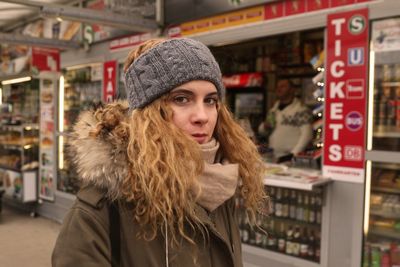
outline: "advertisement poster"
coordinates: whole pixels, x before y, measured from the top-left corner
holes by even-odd
[[[54,111],[55,107],[55,89],[57,85],[57,79],[45,79],[40,80],[41,84],[40,99],[40,154],[39,190],[39,197],[46,200],[54,201],[54,187],[53,182],[54,178],[53,175],[55,159],[54,148],[55,140],[54,136],[55,124],[55,115]]]
[[[60,69],[60,54],[58,49],[50,48],[37,47],[33,47],[32,50],[32,65],[34,69],[35,67],[37,71],[59,71]]]
[[[399,50],[400,44],[400,18],[394,18],[392,19],[388,19],[374,22],[373,25],[371,34],[372,46],[372,50],[376,52],[380,52],[389,51]]]
[[[327,39],[325,95],[325,122],[324,129],[325,135],[324,144],[323,175],[337,180],[362,183],[364,179],[364,164],[366,111],[368,74],[368,8],[341,13],[332,14],[328,16],[327,27]]]
[[[6,170],[0,170],[0,181],[2,181],[3,187],[5,190],[5,194],[10,197],[22,201],[23,183],[23,179],[22,174],[21,172],[17,172]]]

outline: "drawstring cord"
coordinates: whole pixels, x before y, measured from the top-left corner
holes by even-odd
[[[168,232],[167,223],[165,220],[165,245],[166,261],[166,267],[169,267],[169,257],[168,242]]]

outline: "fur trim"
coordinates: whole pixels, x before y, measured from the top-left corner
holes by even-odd
[[[86,111],[80,114],[77,122],[74,126],[73,131],[68,143],[70,147],[69,154],[75,164],[79,177],[83,184],[92,184],[107,191],[107,196],[111,199],[121,198],[121,189],[123,181],[128,177],[128,165],[127,150],[129,131],[127,125],[129,109],[127,101],[119,101],[107,105],[96,110]],[[110,118],[115,122],[110,125]]]

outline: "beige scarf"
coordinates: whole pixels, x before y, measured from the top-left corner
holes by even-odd
[[[200,189],[200,194],[196,202],[209,211],[213,211],[221,205],[227,200],[232,197],[236,190],[238,182],[239,172],[239,164],[230,164],[226,159],[216,160],[219,144],[214,138],[210,142],[200,145],[205,163],[204,171],[199,177],[198,183],[199,181],[200,188],[192,188],[196,196]],[[220,163],[214,163],[216,162],[222,162]]]

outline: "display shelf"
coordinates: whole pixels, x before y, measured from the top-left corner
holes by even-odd
[[[242,244],[242,247],[243,253],[253,254],[254,255],[267,258],[273,260],[287,264],[290,266],[303,267],[318,267],[322,266],[318,263],[303,259],[288,255],[264,249],[249,245],[245,244]]]
[[[371,190],[374,192],[392,193],[398,194],[400,194],[400,189],[384,187],[373,186]]]
[[[282,221],[288,223],[292,223],[296,225],[308,226],[313,227],[321,227],[321,224],[316,223],[312,223],[289,218],[279,217],[272,215],[270,215],[271,219],[277,220],[278,221]]]
[[[400,170],[400,164],[392,163],[382,163],[374,162],[373,167],[374,168],[386,169],[393,170]]]
[[[287,168],[286,166],[286,170],[284,167],[282,172],[271,173],[264,176],[264,183],[265,185],[295,189],[311,191],[317,187],[323,186],[333,181],[330,178],[322,177],[320,171],[318,171],[311,169]]]
[[[4,130],[13,131],[17,131],[19,132],[23,130],[39,130],[39,125],[37,124],[30,124],[14,125],[0,124],[0,129]]]
[[[395,219],[400,219],[400,215],[398,212],[397,214],[393,212],[390,213],[388,212],[373,210],[371,208],[370,213],[371,215],[378,216],[386,218]]]
[[[5,144],[0,143],[0,147],[3,147],[4,149],[11,150],[17,150],[21,151],[23,150],[23,146],[19,145],[15,145]]]
[[[375,227],[374,227],[370,229],[369,234],[379,236],[388,238],[393,239],[400,239],[400,233],[392,230],[379,228]]]
[[[20,169],[11,167],[10,166],[2,165],[0,163],[0,169],[8,170],[16,172],[22,172]]]
[[[385,138],[400,138],[400,128],[392,126],[378,126],[374,131],[373,135],[374,137]]]

